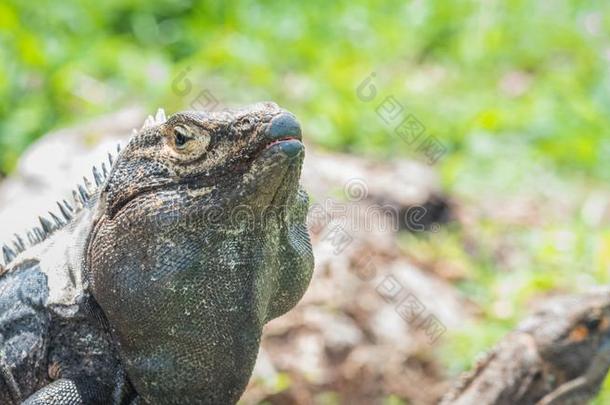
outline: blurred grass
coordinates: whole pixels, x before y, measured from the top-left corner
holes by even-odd
[[[209,88],[221,101],[241,103],[270,98],[299,114],[314,141],[329,148],[383,155],[413,152],[375,115],[374,106],[355,98],[355,87],[374,70],[381,95],[395,95],[450,149],[453,160],[468,158],[462,151],[469,136],[479,131],[496,137],[516,137],[567,173],[581,172],[606,179],[610,172],[605,156],[610,150],[607,117],[610,111],[610,96],[607,71],[610,48],[607,40],[609,3],[601,1],[483,1],[409,1],[341,1],[286,4],[264,1],[223,2],[219,1],[119,1],[91,2],[82,0],[27,2],[11,0],[0,3],[0,168],[11,171],[19,154],[27,145],[47,130],[130,103],[144,103],[152,109],[160,105],[172,110],[189,106],[196,93],[183,97],[172,92],[172,81],[188,66],[196,89]]]
[[[610,75],[610,3],[603,1],[550,0],[482,1],[352,1],[284,3],[265,1],[98,1],[30,2],[10,0],[0,3],[0,171],[11,172],[24,148],[48,130],[132,104],[143,104],[152,110],[161,105],[171,112],[191,105],[201,90],[208,90],[223,103],[240,104],[272,99],[298,115],[310,140],[324,148],[383,157],[418,156],[412,148],[396,136],[374,111],[384,97],[393,95],[450,150],[438,165],[447,190],[474,204],[485,197],[539,194],[550,189],[556,192],[547,198],[585,194],[610,180]],[[465,278],[456,285],[483,309],[481,322],[456,332],[448,341],[443,359],[453,373],[468,367],[474,355],[497,340],[526,312],[530,298],[542,292],[569,289],[582,284],[608,283],[610,263],[610,234],[572,211],[568,217],[536,225],[503,223],[495,217],[478,220],[475,229],[448,229],[426,240],[414,238],[404,241],[414,254],[440,258],[464,269]],[[378,99],[365,103],[356,96],[356,88],[374,70]],[[497,253],[508,246],[519,253],[517,263],[503,263]],[[174,90],[186,83],[180,75],[186,71],[193,88],[186,95]],[[468,251],[469,240],[477,239],[475,251]],[[610,385],[599,401],[610,400]]]

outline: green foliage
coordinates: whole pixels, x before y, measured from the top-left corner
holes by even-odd
[[[392,395],[384,399],[383,404],[384,405],[406,405],[407,403],[401,399],[396,396]]]
[[[131,103],[145,103],[152,109],[161,104],[172,110],[190,105],[197,93],[181,96],[172,90],[172,80],[187,66],[196,89],[209,89],[220,101],[240,103],[272,98],[300,115],[310,138],[325,147],[384,155],[413,153],[374,112],[380,98],[369,104],[358,100],[354,89],[374,70],[380,95],[393,95],[459,158],[470,135],[481,130],[502,137],[516,137],[566,171],[579,171],[603,177],[609,172],[604,154],[610,151],[606,117],[610,108],[607,75],[608,54],[605,36],[610,8],[607,2],[562,1],[558,2],[396,1],[349,1],[296,3],[263,1],[224,2],[216,1],[117,1],[93,2],[82,0],[28,2],[9,0],[0,5],[0,167],[9,170],[22,150],[37,137],[55,127]]]

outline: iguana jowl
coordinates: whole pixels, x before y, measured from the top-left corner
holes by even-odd
[[[300,127],[293,115],[268,102],[244,109],[215,112],[182,112],[167,118],[161,111],[138,131],[111,164],[111,168],[94,169],[95,191],[81,186],[76,196],[77,208],[64,202],[51,221],[45,219],[29,235],[30,247],[18,237],[13,248],[3,247],[6,265],[0,277],[0,403],[55,404],[123,403],[180,404],[223,404],[236,402],[247,384],[258,351],[262,327],[269,320],[290,310],[304,294],[313,270],[313,255],[305,223],[308,199],[298,182],[304,153]]]

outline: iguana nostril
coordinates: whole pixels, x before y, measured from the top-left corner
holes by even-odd
[[[273,118],[269,126],[268,133],[270,138],[272,139],[295,138],[301,140],[301,129],[300,125],[294,116],[287,113],[283,113]]]

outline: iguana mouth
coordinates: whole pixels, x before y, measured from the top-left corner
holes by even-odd
[[[279,147],[286,156],[287,157],[294,157],[304,146],[300,139],[296,137],[283,137],[285,138],[278,139],[265,143],[261,149],[257,151],[253,160],[258,159],[263,152],[279,145]]]
[[[286,113],[282,113],[272,119],[265,133],[266,142],[263,148],[264,151],[277,145],[285,145],[280,149],[290,157],[294,157],[303,148],[301,127],[296,119],[292,114]],[[257,155],[260,155],[261,151],[258,151]]]
[[[300,139],[299,139],[295,137],[286,137],[281,139],[275,140],[267,144],[266,143],[265,149],[267,149],[273,146],[274,145],[288,141],[296,141],[300,143],[301,143]]]

